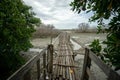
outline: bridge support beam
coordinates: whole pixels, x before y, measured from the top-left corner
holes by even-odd
[[[43,79],[46,80],[46,53],[43,53]]]
[[[38,80],[40,80],[40,58],[37,62],[37,73],[38,75],[37,76]]]
[[[48,51],[47,55],[48,53],[47,58],[48,56],[48,73],[50,74],[49,77],[51,78],[52,77],[53,69],[53,49],[54,51],[53,46],[51,43],[50,46],[49,44],[47,49]]]

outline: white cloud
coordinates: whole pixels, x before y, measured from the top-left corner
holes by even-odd
[[[83,11],[81,14],[74,13],[71,9],[70,11],[71,7],[69,5],[72,0],[23,0],[26,4],[31,6],[33,7],[33,11],[36,13],[36,17],[37,16],[41,19],[43,23],[47,24],[51,24],[55,25],[56,28],[65,28],[63,29],[67,28],[65,29],[70,28],[77,28],[77,25],[80,23],[84,22],[88,22],[88,18],[92,15],[90,14],[86,15]]]

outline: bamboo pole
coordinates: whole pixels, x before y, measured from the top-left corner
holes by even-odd
[[[44,53],[43,56],[43,70],[44,68],[43,73],[43,79],[46,80],[46,53]]]
[[[40,78],[40,58],[37,62],[37,79],[39,80]]]

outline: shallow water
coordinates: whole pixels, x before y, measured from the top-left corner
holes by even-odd
[[[80,59],[84,59],[84,55],[77,54],[75,57],[75,61],[78,61]]]
[[[73,45],[73,50],[78,50],[83,47],[80,46],[82,45],[80,45],[71,39],[70,40]]]
[[[29,51],[32,52],[39,52],[39,54],[42,50],[43,49],[35,48],[30,48]]]

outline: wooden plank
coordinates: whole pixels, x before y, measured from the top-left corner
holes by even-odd
[[[58,55],[58,57],[70,56],[73,56],[73,54],[68,55],[64,54],[65,55]]]
[[[70,79],[69,70],[68,66],[66,69],[66,73],[67,79]]]
[[[57,63],[58,64],[55,63],[55,64],[52,65],[56,65],[65,67],[69,67],[80,68],[79,66],[72,65],[60,64]]]
[[[63,67],[63,79],[67,78],[65,76],[65,67]]]
[[[109,65],[107,65],[100,59],[92,52],[90,50],[89,57],[100,67],[107,76],[109,76],[110,71],[110,67],[107,66]]]

